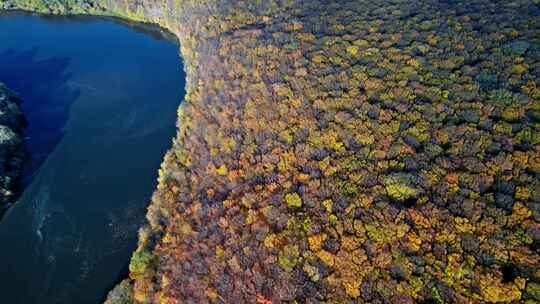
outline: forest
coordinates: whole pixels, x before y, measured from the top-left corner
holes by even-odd
[[[147,211],[148,223],[139,230],[139,244],[129,266],[130,275],[109,294],[108,304],[142,303],[540,303],[540,11],[537,0],[314,1],[122,0],[74,1],[0,0],[0,7],[62,14],[83,13],[109,15],[162,25],[178,36],[187,75],[186,96],[178,111],[178,132],[159,170],[159,183]]]

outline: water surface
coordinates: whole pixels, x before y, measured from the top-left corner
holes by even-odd
[[[131,253],[136,243],[136,231],[144,220],[145,209],[155,186],[157,169],[175,133],[176,109],[183,95],[184,80],[177,44],[162,38],[159,29],[128,25],[116,20],[92,18],[55,18],[16,13],[0,14],[0,80],[18,92],[24,100],[23,109],[29,124],[26,134],[30,157],[25,175],[26,190],[0,223],[0,291],[3,303],[23,304],[74,303],[97,303],[104,298],[107,291],[124,273]]]

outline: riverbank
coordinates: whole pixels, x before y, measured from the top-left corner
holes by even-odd
[[[251,1],[143,1],[86,1],[84,12],[115,15],[162,25],[178,35],[187,75],[186,103],[178,110],[178,133],[160,168],[159,184],[148,209],[148,225],[140,230],[139,246],[130,263],[130,278],[111,294],[111,302],[133,300],[138,303],[220,302],[233,303],[327,302],[410,303],[484,303],[540,300],[540,207],[540,132],[540,72],[538,3],[525,0],[498,2],[484,0],[462,1]],[[58,1],[36,6],[33,1],[15,1],[12,7],[50,12],[80,12],[80,6]]]
[[[0,83],[0,217],[10,206],[16,198],[19,191],[19,184],[23,168],[23,162],[25,157],[23,145],[22,133],[25,123],[20,107],[21,100],[17,97],[15,93],[8,89],[4,84]]]

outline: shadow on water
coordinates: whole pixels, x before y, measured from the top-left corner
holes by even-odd
[[[21,95],[29,126],[26,134],[33,164],[27,171],[27,186],[15,205],[8,211],[0,222],[0,243],[7,244],[0,251],[0,283],[1,303],[20,304],[86,304],[99,303],[114,284],[127,275],[129,260],[137,242],[137,231],[144,221],[147,205],[156,186],[156,171],[176,132],[176,109],[184,94],[185,76],[182,72],[178,46],[164,38],[161,28],[152,36],[151,26],[127,24],[117,19],[89,18],[53,18],[21,14],[12,14],[0,20],[0,79]]]
[[[73,22],[84,23],[91,23],[97,20],[106,20],[118,25],[125,26],[133,30],[133,31],[147,35],[158,41],[164,41],[173,43],[179,45],[178,37],[167,29],[153,23],[142,23],[119,17],[111,16],[74,15],[62,16],[64,15],[54,15],[35,13],[32,14],[52,24],[72,24]],[[24,15],[28,15],[29,13],[25,11],[13,10],[15,11],[0,11],[0,16],[7,17],[19,16]]]
[[[53,57],[44,59],[38,59],[38,48],[19,51],[11,50],[0,53],[0,82],[4,82],[8,87],[17,92],[22,99],[22,109],[27,120],[29,122],[24,134],[27,150],[31,152],[26,163],[23,176],[22,186],[30,184],[32,177],[59,142],[63,135],[63,128],[67,122],[71,105],[80,96],[80,90],[68,87],[71,76],[67,71],[70,63],[70,58]]]

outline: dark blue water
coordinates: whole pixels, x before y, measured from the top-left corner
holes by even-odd
[[[90,18],[49,18],[11,13],[0,15],[0,80],[19,93],[24,101],[23,109],[29,124],[25,135],[30,156],[25,176],[26,189],[14,207],[10,209],[0,224],[0,302],[13,304],[52,303],[98,303],[124,272],[136,242],[137,230],[144,221],[145,210],[156,183],[157,169],[175,133],[176,110],[183,96],[184,78],[176,44],[164,38],[159,29],[125,24],[115,20]]]

